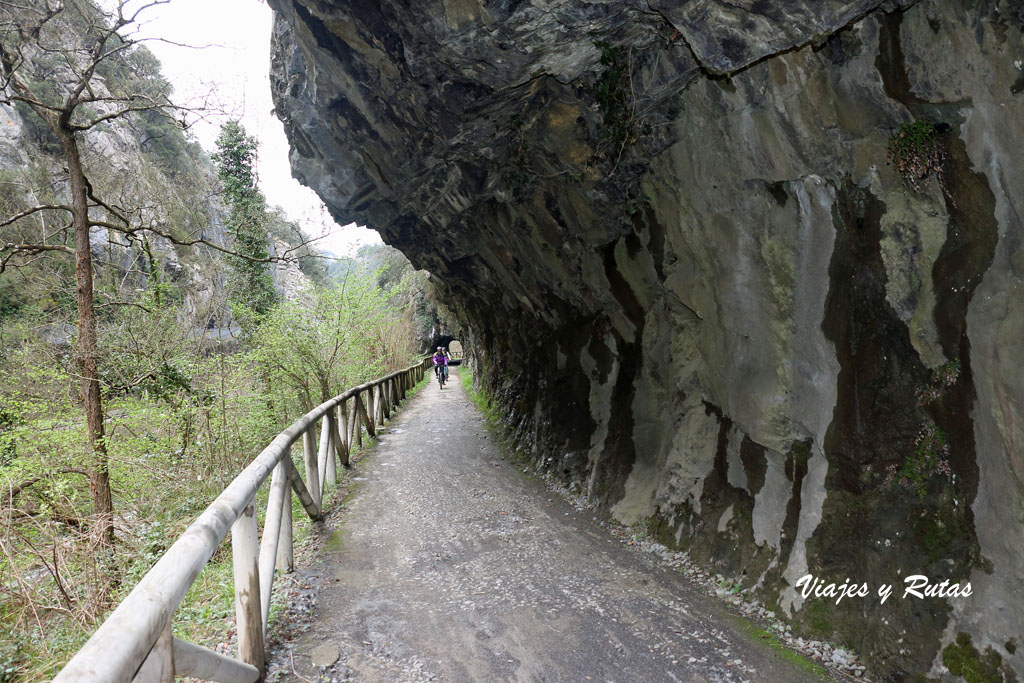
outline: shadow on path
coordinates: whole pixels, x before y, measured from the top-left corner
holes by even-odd
[[[304,580],[318,592],[312,627],[297,643],[280,681],[820,681],[734,626],[738,622],[721,603],[701,593],[680,574],[654,566],[647,557],[628,550],[604,528],[502,458],[500,449],[454,374],[443,391],[431,380],[403,407],[353,473],[354,490],[338,520],[340,525]]]

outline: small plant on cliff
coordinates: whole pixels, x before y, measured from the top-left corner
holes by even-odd
[[[941,178],[942,165],[946,155],[938,126],[930,121],[922,119],[902,125],[889,139],[887,151],[887,160],[910,184],[917,191],[927,184],[929,176],[933,174]]]
[[[914,450],[904,461],[902,467],[898,469],[895,465],[890,467],[887,482],[897,481],[905,487],[914,490],[922,500],[926,497],[929,479],[936,474],[941,475],[949,481],[953,478],[949,460],[949,447],[945,433],[929,422],[921,428],[914,440]]]
[[[533,152],[530,148],[524,126],[524,112],[518,112],[510,119],[508,136],[509,146],[508,162],[502,167],[501,176],[503,184],[511,189],[514,196],[520,198],[524,191],[537,176],[530,168],[529,164],[530,156]]]
[[[943,662],[952,674],[963,677],[967,683],[1000,683],[1005,680],[1011,680],[1008,676],[1004,677],[1002,670],[1002,660],[999,654],[990,647],[986,648],[984,654],[980,653],[973,644],[969,634],[960,631],[957,636],[955,642],[948,645],[942,651]]]
[[[932,370],[930,384],[917,392],[918,404],[920,406],[932,403],[940,399],[944,392],[955,385],[959,378],[961,366],[958,360],[954,359],[944,363]]]
[[[593,43],[601,51],[600,62],[604,69],[589,90],[595,99],[602,115],[603,128],[602,135],[610,143],[609,147],[610,155],[616,164],[626,146],[635,142],[640,134],[649,132],[649,126],[642,124],[636,112],[636,100],[632,80],[632,49],[613,46],[606,41],[598,40]]]

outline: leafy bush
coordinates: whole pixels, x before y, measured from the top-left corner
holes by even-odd
[[[19,671],[19,665],[22,657],[17,644],[13,642],[6,641],[0,643],[0,683],[13,683],[17,678]]]
[[[383,343],[388,331],[397,323],[385,291],[377,287],[372,276],[357,271],[350,274],[342,285],[307,292],[303,300],[279,304],[265,319],[256,336],[257,359],[269,385],[287,387],[302,413],[347,388],[381,375],[393,365],[402,365],[409,360],[409,348],[395,361],[387,357],[388,350]]]
[[[949,460],[949,447],[945,433],[930,422],[921,427],[913,442],[913,451],[905,458],[901,467],[892,466],[889,471],[888,482],[896,481],[903,486],[916,492],[920,500],[926,497],[929,482],[933,476],[938,475],[949,481],[954,480]]]
[[[928,181],[929,176],[933,174],[941,177],[942,167],[946,154],[940,133],[940,127],[928,120],[923,119],[902,125],[889,139],[887,150],[888,163],[893,164],[899,174],[905,178],[915,190],[920,190]]]

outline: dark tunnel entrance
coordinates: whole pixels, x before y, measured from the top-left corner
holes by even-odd
[[[434,340],[430,349],[431,353],[436,350],[439,346],[448,350],[451,357],[451,365],[457,365],[461,364],[464,356],[464,349],[460,341],[449,335],[445,336],[439,334]]]

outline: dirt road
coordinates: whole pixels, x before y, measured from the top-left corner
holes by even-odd
[[[677,572],[657,567],[641,553],[632,552],[588,515],[581,513],[506,458],[454,375],[443,391],[432,381],[411,399],[352,473],[354,489],[342,512],[327,523],[338,524],[304,581],[316,591],[312,626],[295,646],[280,680],[433,681],[820,681],[746,633],[720,602],[705,595]]]

